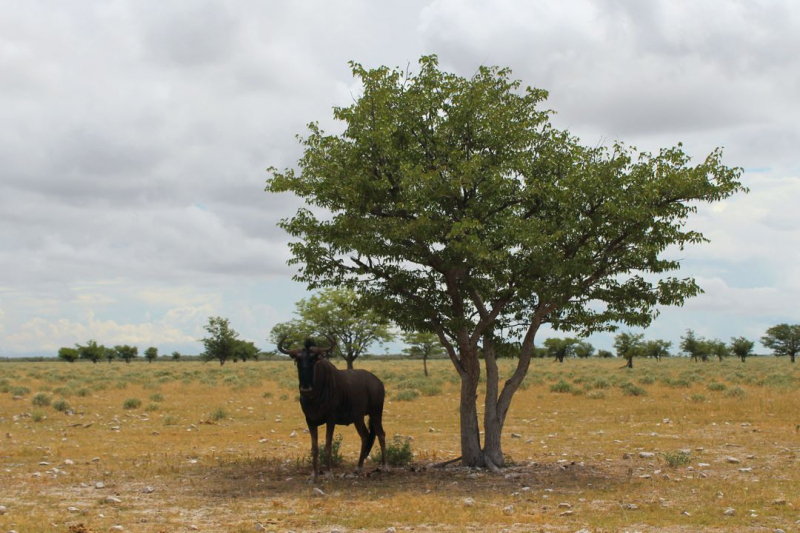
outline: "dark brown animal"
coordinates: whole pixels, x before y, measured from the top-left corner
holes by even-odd
[[[284,337],[278,342],[278,350],[294,359],[298,370],[300,402],[311,435],[313,473],[312,478],[316,480],[318,473],[318,426],[326,424],[325,455],[328,467],[327,475],[332,475],[332,440],[335,426],[354,424],[362,443],[357,470],[357,474],[362,470],[364,461],[370,452],[377,435],[382,453],[382,468],[386,468],[385,433],[382,426],[382,414],[385,395],[384,385],[375,375],[365,370],[339,370],[324,357],[335,347],[335,341],[331,339],[331,347],[321,348],[314,345],[313,341],[306,340],[304,348],[287,350],[283,347]],[[369,415],[369,429],[364,422],[364,418]]]

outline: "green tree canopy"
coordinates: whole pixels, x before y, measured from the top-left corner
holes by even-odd
[[[762,344],[773,351],[776,356],[789,356],[792,363],[796,361],[796,356],[800,351],[800,324],[796,325],[791,325],[783,323],[769,328],[761,339]]]
[[[138,347],[134,346],[126,345],[118,345],[114,347],[114,348],[119,358],[123,359],[126,363],[130,363],[130,361],[138,356]]]
[[[218,317],[209,317],[208,323],[204,328],[210,336],[200,339],[204,346],[204,353],[202,354],[205,360],[209,361],[215,359],[219,361],[221,367],[229,359],[233,357],[237,344],[239,334],[231,327],[228,319],[217,316]]]
[[[239,339],[238,338],[234,346],[233,357],[235,363],[239,358],[244,362],[248,360],[258,360],[258,356],[260,351],[253,342]]]
[[[682,352],[693,359],[696,363],[701,360],[705,363],[708,359],[709,351],[709,346],[706,340],[702,337],[698,337],[692,329],[687,329],[686,333],[681,339],[680,347]]]
[[[277,343],[285,334],[290,343],[299,344],[306,338],[333,338],[338,342],[334,353],[345,359],[348,368],[352,369],[354,361],[365,352],[367,348],[376,342],[382,343],[391,341],[393,337],[390,330],[390,323],[386,318],[365,304],[364,299],[351,289],[337,289],[329,288],[298,302],[296,312],[298,319],[276,325],[271,334],[271,339]],[[326,339],[321,345],[329,344]]]
[[[618,357],[626,358],[628,368],[633,368],[633,358],[644,355],[645,353],[645,344],[643,338],[644,334],[635,334],[628,332],[623,332],[616,335],[613,344]]]
[[[410,357],[421,358],[423,362],[424,375],[428,377],[427,361],[429,357],[437,357],[444,356],[445,352],[438,338],[435,334],[428,332],[412,331],[403,333],[402,339],[408,346],[404,349],[404,353]]]
[[[592,357],[595,353],[595,348],[592,344],[587,341],[580,341],[574,345],[573,350],[576,357],[583,358],[587,358]]]
[[[717,357],[720,362],[722,362],[723,358],[730,355],[730,350],[724,341],[717,339],[704,340],[706,345],[705,349],[709,355]]]
[[[576,355],[575,350],[576,345],[579,343],[578,339],[566,337],[568,338],[549,338],[544,341],[544,346],[547,350],[548,356],[552,357],[558,362],[563,363],[564,359],[568,357],[572,357]]]
[[[719,149],[695,165],[679,146],[645,154],[618,142],[611,147],[582,145],[574,136],[553,127],[542,104],[548,94],[542,90],[522,87],[507,68],[480,67],[469,79],[440,70],[436,56],[421,57],[418,73],[384,67],[368,69],[352,62],[353,75],[362,83],[361,93],[350,106],[334,108],[333,117],[345,125],[341,133],[328,134],[312,122],[297,170],[272,170],[266,188],[270,193],[293,192],[309,206],[279,224],[293,237],[291,263],[300,267],[296,278],[314,288],[343,286],[357,290],[366,305],[408,330],[435,331],[462,380],[460,412],[462,462],[466,465],[503,465],[501,434],[510,402],[528,370],[536,333],[542,324],[583,335],[624,325],[648,326],[660,305],[676,305],[701,291],[693,279],[669,275],[680,268],[679,260],[662,255],[669,248],[704,242],[704,237],[684,224],[699,203],[719,201],[741,190],[740,170],[723,166]],[[516,370],[500,389],[493,344],[497,334],[522,340]],[[481,445],[477,409],[481,345],[486,374],[484,413],[485,442]]]
[[[658,361],[660,361],[662,357],[669,357],[670,353],[669,351],[673,343],[662,339],[646,340],[643,345],[643,353],[646,357],[650,357],[654,358]]]
[[[58,352],[58,357],[61,359],[71,363],[75,361],[79,358],[79,353],[77,349],[69,347],[61,347]]]
[[[102,345],[98,345],[95,340],[89,340],[86,345],[76,344],[76,348],[81,359],[86,359],[96,363],[106,355],[106,348]]]
[[[730,349],[742,362],[745,362],[747,357],[753,354],[754,342],[742,336],[731,338]]]
[[[145,357],[149,363],[153,363],[151,362],[158,358],[158,351],[157,347],[153,347],[151,346],[146,349],[144,353]]]

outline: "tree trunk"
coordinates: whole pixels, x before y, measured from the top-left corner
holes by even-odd
[[[791,359],[791,363],[795,363],[796,354],[792,353],[790,356]]]
[[[627,360],[626,368],[633,368],[633,357],[629,357]]]
[[[353,367],[353,362],[355,358],[347,356],[345,358],[347,366],[347,369],[351,370],[355,367]]]
[[[477,389],[479,374],[479,366],[475,365],[478,369],[478,375],[468,372],[461,376],[460,430],[461,438],[462,466],[481,467],[485,465],[481,448],[477,412]]]
[[[425,353],[423,354],[423,358],[424,376],[427,377],[428,377],[427,361],[427,353]]]

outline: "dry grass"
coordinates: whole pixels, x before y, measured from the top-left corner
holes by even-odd
[[[119,524],[127,531],[256,531],[256,521],[267,531],[384,531],[391,526],[419,531],[613,531],[795,531],[800,519],[800,372],[785,360],[765,358],[700,365],[684,360],[638,361],[632,371],[620,369],[620,361],[534,361],[524,389],[516,395],[504,433],[505,451],[514,462],[504,476],[458,468],[426,469],[427,464],[456,457],[459,452],[457,420],[458,390],[449,361],[429,361],[432,377],[426,382],[419,362],[362,362],[386,381],[389,396],[384,423],[388,433],[412,437],[416,457],[413,467],[357,477],[344,476],[320,483],[321,497],[307,482],[308,437],[296,396],[294,369],[289,363],[249,363],[220,367],[195,362],[171,362],[120,364],[11,363],[0,365],[0,504],[8,509],[0,518],[0,531],[107,531]],[[340,428],[345,463],[336,474],[353,470],[360,441],[352,427]],[[396,393],[415,389],[421,394],[410,401],[390,401]],[[688,465],[669,459],[685,448],[692,451]],[[53,398],[50,406],[32,399],[40,391]],[[62,399],[69,405],[65,412],[53,408]],[[627,394],[634,386],[645,394]],[[728,507],[736,510],[733,516],[723,515]],[[563,380],[570,388],[556,387]]]

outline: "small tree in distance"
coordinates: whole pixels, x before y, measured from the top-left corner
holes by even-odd
[[[627,332],[616,334],[614,341],[614,347],[618,356],[626,359],[627,363],[625,366],[628,368],[633,368],[633,358],[644,354],[644,347],[643,334],[635,334]]]
[[[791,363],[795,363],[796,356],[800,351],[800,324],[796,325],[791,325],[783,323],[769,328],[761,339],[762,344],[773,351],[776,356],[789,356]]]
[[[239,334],[230,327],[229,320],[218,316],[216,317],[209,317],[209,323],[203,328],[209,333],[209,337],[201,339],[205,349],[203,355],[204,359],[208,361],[216,359],[220,362],[220,366],[224,365],[227,360],[233,357],[236,347]]]
[[[127,363],[130,363],[130,361],[138,356],[138,347],[134,346],[126,345],[118,345],[114,347],[114,349],[118,357],[122,359]]]
[[[565,358],[575,356],[575,346],[579,343],[578,339],[566,337],[568,338],[549,338],[544,341],[544,345],[548,352],[548,356],[553,357],[556,362],[563,363]]]
[[[173,351],[171,355],[172,359],[172,360],[177,361],[179,360],[181,356],[180,352],[176,350],[177,351]]]
[[[730,350],[726,344],[722,341],[718,339],[711,339],[704,341],[706,345],[705,351],[710,355],[716,356],[721,363],[724,357],[730,356]]]
[[[681,339],[680,347],[683,353],[687,354],[690,357],[696,362],[700,361],[707,362],[708,358],[708,346],[706,342],[702,337],[698,338],[692,329],[687,329],[686,333]]]
[[[593,345],[587,341],[580,341],[574,345],[573,350],[575,355],[579,358],[587,358],[592,357],[595,353],[595,349]]]
[[[255,346],[254,342],[237,339],[234,346],[233,357],[235,363],[239,358],[244,362],[250,359],[257,361],[260,350]]]
[[[743,362],[745,362],[747,357],[753,354],[754,342],[742,336],[739,337],[735,337],[731,339],[730,348],[731,352],[739,358]]]
[[[402,339],[409,346],[402,352],[411,357],[421,357],[423,361],[423,370],[426,377],[428,376],[427,361],[429,357],[435,357],[444,356],[445,352],[435,334],[428,332],[413,331],[404,333]]]
[[[58,357],[63,360],[72,363],[76,361],[80,356],[77,349],[69,347],[61,347],[58,352]]]
[[[158,358],[158,351],[157,347],[153,347],[151,346],[146,349],[144,353],[146,359],[147,359],[148,363],[151,363]]]
[[[96,364],[98,361],[106,355],[106,348],[102,345],[98,345],[95,340],[89,340],[86,345],[82,345],[76,344],[76,348],[81,359],[87,359]]]
[[[654,358],[658,361],[660,361],[662,357],[668,357],[670,354],[669,350],[672,345],[671,342],[660,339],[656,339],[654,340],[648,340],[644,342],[643,349],[645,356]]]

